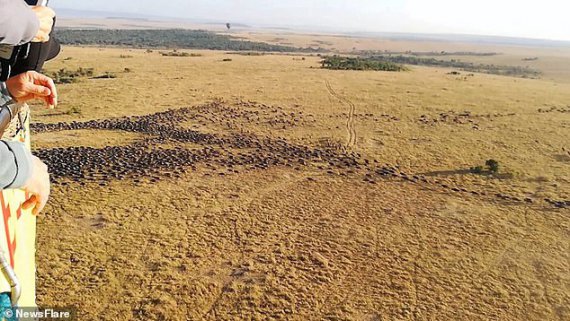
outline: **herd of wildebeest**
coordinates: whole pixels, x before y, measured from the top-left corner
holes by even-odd
[[[134,116],[81,122],[37,123],[30,125],[34,133],[55,132],[73,130],[93,130],[124,131],[140,134],[140,138],[129,144],[99,148],[79,146],[60,148],[40,149],[35,153],[48,164],[54,183],[63,185],[96,183],[104,186],[114,180],[129,180],[134,184],[146,184],[165,179],[180,179],[186,172],[194,171],[209,175],[235,175],[244,171],[265,170],[271,167],[285,167],[298,171],[309,168],[326,174],[358,179],[372,186],[380,180],[398,180],[425,186],[436,190],[467,194],[476,197],[498,199],[507,202],[561,208],[570,208],[570,200],[537,199],[508,195],[494,191],[473,190],[429,176],[405,173],[398,165],[382,164],[379,160],[367,158],[356,152],[335,148],[310,146],[291,142],[284,138],[256,135],[239,124],[252,123],[283,129],[314,121],[312,115],[305,115],[301,112],[285,112],[283,108],[248,102],[231,103],[218,100],[200,106],[175,109],[143,116]],[[183,125],[191,123],[218,126],[219,130],[213,132],[191,129]],[[308,180],[315,180],[309,175]]]

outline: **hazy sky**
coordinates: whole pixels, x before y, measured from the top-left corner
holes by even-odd
[[[481,0],[473,1],[451,0],[290,0],[277,1],[267,0],[200,0],[196,1],[174,0],[135,0],[131,1],[117,0],[96,0],[92,1],[72,0],[51,0],[51,5],[57,8],[122,12],[185,18],[238,22],[248,24],[307,26],[319,26],[350,31],[408,32],[429,33],[457,33],[497,35],[566,40],[570,40],[570,0]]]

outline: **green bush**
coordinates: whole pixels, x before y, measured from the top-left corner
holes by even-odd
[[[92,77],[94,73],[94,68],[86,68],[80,67],[74,71],[63,68],[55,72],[49,73],[48,74],[54,81],[57,84],[66,84],[75,83],[79,82],[81,77]]]
[[[362,58],[342,57],[337,55],[325,57],[321,62],[322,68],[334,70],[365,70],[388,71],[404,71],[408,69],[403,66],[389,61],[387,61],[381,59],[369,58]]]
[[[491,159],[489,160],[487,160],[486,163],[485,163],[488,169],[491,173],[498,173],[499,169],[499,165],[498,161]]]
[[[197,53],[179,52],[176,50],[169,52],[161,52],[162,57],[163,56],[172,57],[202,57],[202,54]]]

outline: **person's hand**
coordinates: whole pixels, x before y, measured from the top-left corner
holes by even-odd
[[[17,102],[25,102],[34,99],[43,99],[46,103],[47,107],[51,109],[57,107],[57,91],[54,83],[52,79],[46,76],[33,71],[29,71],[10,78],[5,83],[7,88],[13,99]]]
[[[23,203],[22,208],[25,210],[33,209],[32,213],[37,216],[43,209],[49,199],[50,191],[50,180],[47,166],[36,156],[32,156],[32,175],[24,185],[23,189],[30,194],[30,198]]]
[[[54,21],[55,13],[51,8],[43,6],[33,6],[32,9],[35,13],[40,23],[40,27],[35,37],[31,42],[46,42],[50,39],[49,35],[52,29]]]

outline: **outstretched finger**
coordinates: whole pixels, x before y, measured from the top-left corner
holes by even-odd
[[[51,93],[49,98],[50,98],[49,106],[50,108],[54,108],[57,107],[58,101],[58,96],[57,89],[53,80],[54,79],[48,78],[48,88],[50,89]]]
[[[24,210],[28,210],[34,207],[35,207],[38,202],[38,200],[36,195],[33,195],[21,205]]]
[[[57,93],[57,89],[53,80],[53,79],[42,74],[35,72],[30,74],[30,76],[32,76],[33,81],[35,84],[39,84],[48,88],[49,88],[50,92],[49,97],[50,95],[50,102],[47,104],[51,107],[57,106],[57,99],[58,95]]]

